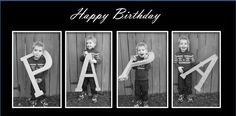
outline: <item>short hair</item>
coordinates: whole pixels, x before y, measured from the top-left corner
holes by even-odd
[[[37,46],[39,46],[43,48],[44,51],[44,46],[45,46],[43,42],[39,41],[35,41],[37,42],[34,42],[32,47],[33,49]]]
[[[90,40],[96,45],[96,41],[97,41],[95,37],[92,35],[90,35],[86,37],[86,43],[89,39]]]
[[[180,36],[178,40],[178,43],[179,45],[181,40],[186,40],[188,45],[188,51],[190,51],[190,41],[188,37],[186,36]]]
[[[147,44],[144,42],[139,42],[136,46],[136,50],[138,50],[138,47],[143,46],[146,48],[144,49],[148,49]]]

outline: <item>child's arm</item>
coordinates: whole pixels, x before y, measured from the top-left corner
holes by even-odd
[[[183,73],[183,66],[179,65],[178,60],[178,58],[176,54],[174,56],[174,61],[173,62],[180,73]]]
[[[98,51],[95,56],[94,54],[94,59],[95,59],[97,64],[100,64],[102,61],[102,56]]]
[[[151,68],[151,63],[145,65],[145,70],[150,70]]]

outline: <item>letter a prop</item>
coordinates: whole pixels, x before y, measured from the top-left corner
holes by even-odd
[[[202,76],[200,80],[196,86],[194,88],[199,92],[200,92],[202,87],[206,80],[209,74],[213,68],[218,58],[216,54],[213,55],[202,62],[201,62],[197,65],[190,69],[184,73],[180,75],[183,79],[185,79],[187,75],[188,75],[193,72],[196,71]],[[210,62],[208,66],[205,71],[204,73],[200,68],[201,67],[208,63],[209,62]]]
[[[92,54],[90,53],[88,53],[85,58],[85,60],[82,67],[82,71],[81,71],[78,83],[76,88],[75,89],[76,92],[81,92],[82,90],[82,85],[84,81],[84,78],[87,77],[93,77],[95,81],[96,87],[96,91],[100,91],[101,90],[99,86],[97,77],[95,69],[94,64],[92,61]],[[87,66],[88,68],[88,63],[90,63],[92,68],[92,74],[86,74]]]
[[[23,63],[29,76],[31,82],[35,91],[34,95],[36,96],[34,97],[38,97],[44,94],[42,90],[41,91],[36,81],[35,76],[36,75],[47,70],[51,68],[52,64],[52,59],[50,54],[45,50],[43,54],[43,55],[45,58],[46,62],[44,66],[42,68],[32,71],[29,64],[27,59],[33,56],[33,54],[32,53],[22,57],[20,59]]]

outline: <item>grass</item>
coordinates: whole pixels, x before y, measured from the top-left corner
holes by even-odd
[[[219,93],[205,93],[203,94],[195,94],[193,97],[193,102],[189,103],[185,100],[183,101],[185,102],[180,103],[177,101],[178,97],[178,94],[174,94],[173,99],[174,97],[173,102],[173,106],[176,107],[218,107],[219,105]]]
[[[149,95],[148,101],[149,107],[165,107],[167,106],[166,93],[161,93],[163,94],[157,94]],[[121,107],[133,107],[135,103],[134,96],[130,95],[119,95],[118,98],[118,106]]]
[[[30,99],[29,101],[30,98],[26,97],[14,97],[14,101],[13,103],[14,107],[33,107],[30,103]],[[47,96],[47,98],[48,106],[46,107],[60,107],[60,99],[59,95],[54,95],[56,96]],[[44,107],[43,106],[43,105],[39,103],[34,107]]]
[[[81,94],[78,92],[68,92],[67,95],[67,107],[111,107],[111,96],[110,92],[103,92],[98,94],[98,102],[94,103],[92,102],[91,97],[87,95],[83,100],[78,100],[78,96]]]

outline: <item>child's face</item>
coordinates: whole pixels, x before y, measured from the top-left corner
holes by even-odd
[[[39,46],[35,46],[33,50],[33,54],[36,59],[39,59],[43,54],[43,47]]]
[[[139,57],[140,56],[142,58],[144,58],[147,53],[147,48],[146,50],[145,46],[139,46],[137,52]]]
[[[95,47],[96,44],[91,40],[87,40],[86,43],[87,50],[88,48],[89,50]]]
[[[188,48],[188,44],[187,40],[180,40],[179,47],[181,51],[181,52],[185,52]]]

